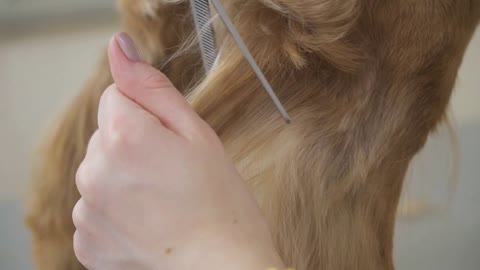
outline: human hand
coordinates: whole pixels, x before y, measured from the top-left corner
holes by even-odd
[[[253,196],[242,180],[213,130],[198,116],[166,77],[154,68],[141,62],[133,43],[126,34],[120,34],[111,40],[109,47],[110,66],[115,83],[106,90],[100,101],[98,118],[99,128],[91,138],[86,156],[77,173],[77,187],[82,197],[73,210],[73,220],[77,230],[74,236],[74,250],[80,262],[90,270],[127,269],[224,269],[261,270],[271,267],[282,267],[282,262],[274,249],[267,223]]]

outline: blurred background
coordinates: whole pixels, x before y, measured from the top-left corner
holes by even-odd
[[[62,110],[70,99],[76,94],[82,84],[91,74],[99,57],[109,38],[120,29],[113,0],[0,0],[0,222],[0,270],[29,270],[33,269],[29,233],[23,224],[24,200],[28,185],[31,153],[39,138],[54,115]],[[480,168],[480,90],[480,31],[477,31],[466,55],[459,76],[451,108],[455,132],[458,139],[458,147],[454,144],[447,128],[443,126],[430,140],[426,148],[417,157],[406,182],[406,191],[401,207],[401,216],[397,225],[395,248],[396,263],[399,270],[423,270],[427,269],[446,270],[480,270]],[[449,177],[456,170],[451,158],[457,149],[459,153],[458,176]],[[450,190],[455,192],[452,201],[448,201]],[[457,182],[453,189],[450,184]]]

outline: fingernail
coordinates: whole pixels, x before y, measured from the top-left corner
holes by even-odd
[[[138,49],[137,48],[134,41],[132,39],[128,34],[122,32],[116,35],[115,38],[120,47],[128,59],[134,62],[140,62],[141,60]]]

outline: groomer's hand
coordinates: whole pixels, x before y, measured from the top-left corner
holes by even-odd
[[[89,270],[198,269],[264,270],[269,267],[281,268],[281,262],[274,249],[267,224],[252,195],[240,177],[215,133],[192,109],[163,73],[142,62],[132,40],[125,34],[120,34],[111,40],[109,47],[109,56],[112,73],[115,83],[106,90],[100,101],[98,118],[99,128],[91,139],[86,156],[77,173],[76,183],[82,197],[73,210],[73,220],[76,227],[74,238],[74,250],[80,262]]]

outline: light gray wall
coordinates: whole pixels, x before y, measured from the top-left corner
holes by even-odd
[[[98,10],[109,10],[110,13],[116,2],[112,0],[33,0],[0,0],[0,18],[4,20],[8,20],[15,22],[38,19],[43,17],[62,16],[69,13],[81,13]]]
[[[98,22],[111,21],[115,16],[116,1],[112,0],[0,0],[0,34],[2,37],[27,33],[47,31],[77,24],[94,24]]]

